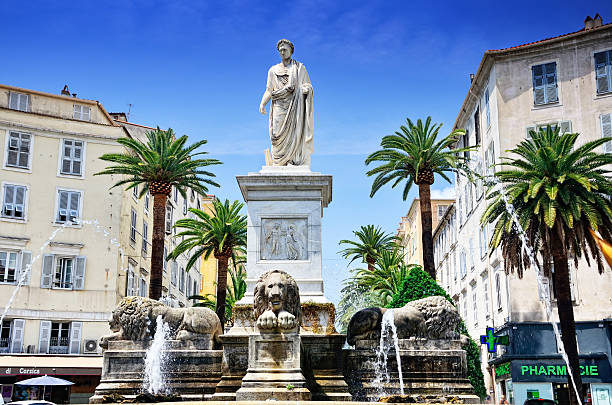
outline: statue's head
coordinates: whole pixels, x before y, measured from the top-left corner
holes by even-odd
[[[277,314],[282,310],[289,312],[299,320],[301,317],[301,310],[299,294],[299,288],[296,282],[288,273],[278,270],[273,270],[263,274],[259,279],[256,285],[254,293],[254,308],[255,318],[258,318],[264,311],[269,310]]]
[[[294,46],[292,42],[286,39],[282,39],[277,42],[277,49],[281,55],[282,59],[287,59],[291,57],[291,56],[294,52]]]

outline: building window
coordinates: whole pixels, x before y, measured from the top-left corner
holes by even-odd
[[[90,121],[90,107],[82,105],[74,104],[74,109],[73,118],[79,120]]]
[[[11,131],[9,134],[7,147],[6,164],[7,167],[13,167],[27,169],[30,167],[31,143],[31,135],[26,133],[14,132]]]
[[[144,197],[144,210],[146,214],[148,214],[150,202],[150,193],[148,190]]]
[[[187,274],[186,289],[186,296],[188,297],[192,296],[192,290],[191,292],[192,286],[192,279],[190,275],[191,274]]]
[[[595,61],[595,68],[596,82],[597,94],[602,94],[607,93],[612,91],[612,50],[608,50],[600,53],[595,53],[594,57]]]
[[[492,141],[487,148],[485,152],[485,162],[486,166],[485,171],[487,177],[492,176],[495,171],[495,164],[494,145],[493,141]]]
[[[483,289],[484,301],[483,299],[485,311],[485,316],[487,320],[490,318],[489,311],[489,301],[488,280],[488,273],[485,272],[482,276],[482,281]]]
[[[554,132],[558,126],[560,135],[571,132],[572,124],[571,126],[571,121],[561,121],[559,122],[553,122],[544,124],[536,125],[527,127],[526,130],[527,138],[531,138],[531,131],[537,132],[541,129],[546,129],[549,125]]]
[[[462,307],[463,319],[464,321],[467,320],[467,309],[468,305],[467,300],[467,292],[464,291],[462,294]]]
[[[460,253],[460,274],[462,279],[466,277],[467,273],[466,264],[466,254],[464,250],[463,249]]]
[[[600,116],[602,133],[602,137],[607,138],[612,138],[612,114],[604,114]],[[607,153],[612,153],[612,141],[609,141],[603,144],[603,151]]]
[[[480,234],[479,232],[480,239],[480,256],[482,260],[486,255],[488,250],[488,242],[487,237],[486,226],[484,226],[480,228]]]
[[[479,108],[477,108],[474,115],[474,125],[475,141],[476,145],[480,145],[480,118],[480,113]]]
[[[147,285],[146,278],[143,276],[140,277],[140,282],[139,295],[146,298],[147,296]]]
[[[167,203],[166,210],[166,217],[165,232],[168,234],[172,233],[172,229],[173,209],[171,205]]]
[[[85,271],[86,260],[84,256],[63,257],[46,254],[43,257],[41,281],[41,288],[51,288],[81,290],[84,289]]]
[[[126,296],[136,296],[137,294],[137,287],[135,275],[134,266],[132,262],[129,262],[128,265],[127,275],[126,290]]]
[[[532,74],[534,98],[534,105],[541,105],[558,102],[557,81],[556,62],[549,63],[538,65],[532,67]]]
[[[486,122],[487,128],[489,128],[491,123],[490,118],[490,99],[488,85],[487,83],[487,88],[485,89],[484,98],[485,106],[485,110]]]
[[[183,215],[186,215],[188,211],[187,212],[188,207],[188,203],[186,198],[184,199],[183,200]]]
[[[175,286],[177,285],[177,278],[178,266],[176,262],[177,261],[173,261],[171,265],[171,284]]]
[[[164,273],[167,272],[167,254],[168,256],[167,248],[168,247],[164,246],[163,255],[164,253],[163,264],[163,271]]]
[[[12,321],[4,319],[0,328],[0,353],[10,353],[11,333],[11,325]]]
[[[143,253],[147,253],[148,227],[148,225],[146,221],[144,221],[143,224],[142,243],[142,249]]]
[[[475,266],[474,253],[474,248],[473,237],[470,237],[469,242],[469,249],[470,267],[471,271],[473,271]]]
[[[438,220],[440,220],[444,215],[449,206],[450,205],[439,205],[438,204],[437,209]]]
[[[500,272],[496,272],[495,275],[495,283],[496,295],[497,307],[498,311],[501,310],[503,305],[502,300],[502,283],[501,276]]]
[[[136,212],[132,207],[131,212],[130,235],[130,240],[133,244],[134,243],[136,242],[136,238],[137,230],[136,231],[137,214]]]
[[[2,217],[21,220],[25,219],[25,210],[26,188],[25,186],[14,185],[10,184],[5,184],[4,187],[2,211]]]
[[[78,224],[80,219],[81,197],[81,192],[76,191],[58,190],[58,208],[56,218],[56,223],[64,223],[69,222],[73,224]]]
[[[179,289],[183,294],[185,291],[185,280],[186,276],[184,268],[183,269],[181,266],[180,271]]]
[[[173,187],[173,198],[175,203],[178,203],[178,189],[177,187]]]
[[[18,253],[14,251],[0,251],[0,283],[14,283],[17,281],[18,269]]]
[[[476,285],[475,283],[472,287],[472,293],[473,313],[473,320],[474,326],[478,326],[478,311],[477,296]]]
[[[62,145],[62,151],[61,168],[60,173],[66,175],[71,175],[82,176],[83,147],[83,142],[69,139],[64,139]]]
[[[469,146],[469,132],[470,131],[466,130],[464,135],[462,135],[462,147],[464,148],[468,148]],[[470,152],[469,151],[465,151],[463,152],[464,158],[465,160],[469,160],[470,156]]]
[[[9,95],[9,108],[15,110],[27,112],[29,111],[29,94],[10,92]]]
[[[132,189],[132,196],[136,199],[138,199],[138,185],[135,185]]]
[[[69,354],[70,334],[70,322],[51,322],[51,332],[49,344],[49,354]]]

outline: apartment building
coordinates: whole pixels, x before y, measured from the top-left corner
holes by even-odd
[[[414,198],[406,216],[402,217],[396,233],[404,250],[404,259],[406,264],[414,264],[423,265],[422,236],[420,202],[420,198]],[[440,219],[444,214],[446,210],[454,201],[453,199],[431,199],[432,219],[432,229],[435,229]]]
[[[75,97],[65,87],[59,95],[0,85],[0,263],[0,311],[5,311],[0,328],[0,382],[3,397],[18,399],[23,393],[15,381],[37,375],[62,375],[74,382],[70,402],[86,402],[98,383],[102,362],[97,343],[99,337],[109,333],[108,321],[111,311],[122,298],[128,295],[148,296],[152,229],[152,196],[139,197],[136,192],[110,187],[119,180],[118,176],[93,176],[108,164],[98,158],[105,153],[122,153],[123,147],[115,141],[124,136],[141,137],[150,128],[122,121],[109,114],[99,102]],[[184,268],[188,258],[184,255],[175,261],[165,264],[164,293],[173,305],[188,305],[187,297],[200,290],[201,278],[198,267],[187,272]],[[199,198],[190,192],[185,200],[174,189],[167,206],[166,245],[169,252],[176,244],[174,225],[176,220],[187,217],[187,207],[199,207]]]
[[[585,27],[579,31],[523,45],[485,52],[456,120],[454,128],[465,128],[466,132],[457,146],[476,146],[477,150],[467,154],[473,171],[490,176],[506,152],[528,136],[529,130],[552,124],[561,130],[581,133],[579,144],[612,134],[612,24],[602,25],[600,16],[585,20]],[[436,231],[436,251],[438,278],[455,300],[472,336],[478,338],[489,327],[511,336],[511,346],[499,348],[494,356],[482,351],[483,369],[489,391],[498,401],[502,393],[514,404],[522,404],[525,398],[546,397],[555,399],[561,404],[566,403],[568,394],[565,376],[543,373],[525,377],[524,371],[534,367],[563,366],[542,299],[539,295],[535,271],[526,271],[522,280],[514,274],[505,275],[501,248],[489,253],[487,245],[492,230],[490,226],[481,227],[480,220],[486,207],[485,188],[481,182],[473,183],[461,175],[455,178],[456,204]],[[610,371],[610,319],[612,315],[612,271],[600,275],[583,260],[577,267],[570,261],[581,365],[593,365],[601,373],[584,377],[586,396],[583,400],[608,405],[612,396],[612,375]],[[523,340],[529,335],[531,343],[519,347],[512,344],[514,338]],[[612,152],[612,144],[602,145],[600,152]],[[444,241],[443,234],[457,233]],[[547,285],[551,292],[554,299],[554,285]],[[554,307],[553,321],[558,322]]]

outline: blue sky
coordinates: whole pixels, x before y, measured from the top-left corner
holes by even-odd
[[[333,200],[323,217],[323,263],[327,297],[337,302],[341,280],[348,276],[347,263],[337,255],[339,239],[353,238],[351,231],[365,224],[376,224],[394,233],[401,216],[405,215],[416,189],[405,203],[398,190],[384,189],[369,199],[370,180],[365,175],[364,157],[376,149],[381,137],[396,130],[409,117],[414,119],[431,115],[435,121],[444,123],[443,133],[449,132],[469,86],[469,74],[476,71],[484,50],[512,46],[579,30],[585,17],[600,12],[606,24],[612,17],[612,2],[598,1],[539,3],[529,1],[493,2],[369,1],[365,2],[297,1],[226,1],[222,2],[176,1],[111,1],[101,2],[23,1],[3,0],[0,30],[5,58],[0,67],[0,83],[59,94],[65,83],[80,97],[99,100],[108,111],[126,111],[132,103],[131,122],[174,129],[177,133],[209,141],[207,150],[225,164],[214,168],[222,187],[211,191],[221,198],[242,199],[234,176],[258,170],[264,162],[263,151],[269,147],[267,119],[258,113],[258,106],[265,87],[267,69],[279,60],[275,45],[279,38],[289,38],[295,45],[294,58],[306,64],[314,88],[315,146],[311,170],[333,175]],[[439,179],[434,186],[441,195],[449,185]]]

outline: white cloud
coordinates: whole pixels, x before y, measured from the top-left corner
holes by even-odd
[[[454,185],[450,185],[446,187],[441,189],[432,189],[431,192],[431,199],[453,199],[455,198],[455,194]]]

